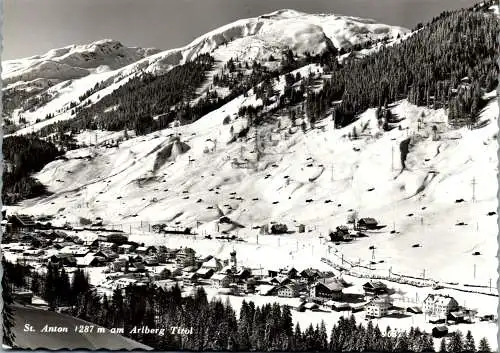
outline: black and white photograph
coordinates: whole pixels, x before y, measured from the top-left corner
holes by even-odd
[[[3,350],[52,349],[265,352],[497,352],[498,312],[498,100],[500,12],[496,0],[3,0],[2,47],[2,242]]]

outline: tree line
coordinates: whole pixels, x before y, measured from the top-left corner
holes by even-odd
[[[46,188],[30,175],[39,171],[48,163],[55,159],[63,153],[53,144],[43,140],[33,135],[27,135],[25,136],[10,136],[3,139],[2,148],[4,163],[10,166],[10,169],[4,168],[3,177],[2,199],[4,204],[11,204],[19,201],[23,199],[39,196],[46,192]]]
[[[345,126],[354,120],[355,115],[371,107],[379,107],[403,98],[408,98],[411,103],[418,105],[427,105],[435,108],[442,107],[451,107],[450,121],[459,120],[474,125],[478,113],[484,103],[481,99],[483,92],[495,89],[498,84],[498,68],[496,64],[496,57],[499,49],[496,36],[500,29],[496,16],[485,12],[483,7],[476,6],[469,9],[463,9],[451,12],[447,11],[400,43],[389,46],[383,46],[377,51],[361,59],[348,60],[331,72],[331,78],[324,80],[322,92],[308,95],[306,105],[310,107],[310,120],[315,121],[332,109],[341,126]],[[333,107],[331,101],[342,101]]]

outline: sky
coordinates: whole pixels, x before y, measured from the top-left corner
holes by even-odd
[[[471,6],[476,0],[0,0],[3,5],[3,43],[2,60],[20,58],[44,53],[53,48],[58,48],[73,44],[85,44],[101,39],[108,38],[118,40],[127,46],[152,47],[164,50],[184,46],[197,37],[211,30],[241,18],[254,17],[283,8],[288,8],[311,13],[331,13],[376,19],[382,23],[412,28],[419,22],[427,22],[442,11]]]

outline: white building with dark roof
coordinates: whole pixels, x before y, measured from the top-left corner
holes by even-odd
[[[452,297],[447,295],[435,294],[429,294],[426,298],[423,303],[423,311],[428,315],[444,319],[447,317],[450,312],[457,311],[459,310],[459,305],[457,301]]]
[[[365,307],[366,315],[368,317],[379,318],[383,317],[387,315],[389,310],[392,306],[392,301],[389,296],[384,296],[382,297],[376,297],[369,302]]]

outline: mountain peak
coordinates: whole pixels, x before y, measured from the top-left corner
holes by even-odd
[[[300,16],[307,15],[306,13],[302,12],[292,9],[281,9],[270,13],[259,16],[259,18],[265,18],[272,19],[270,18],[280,19],[291,18]]]

